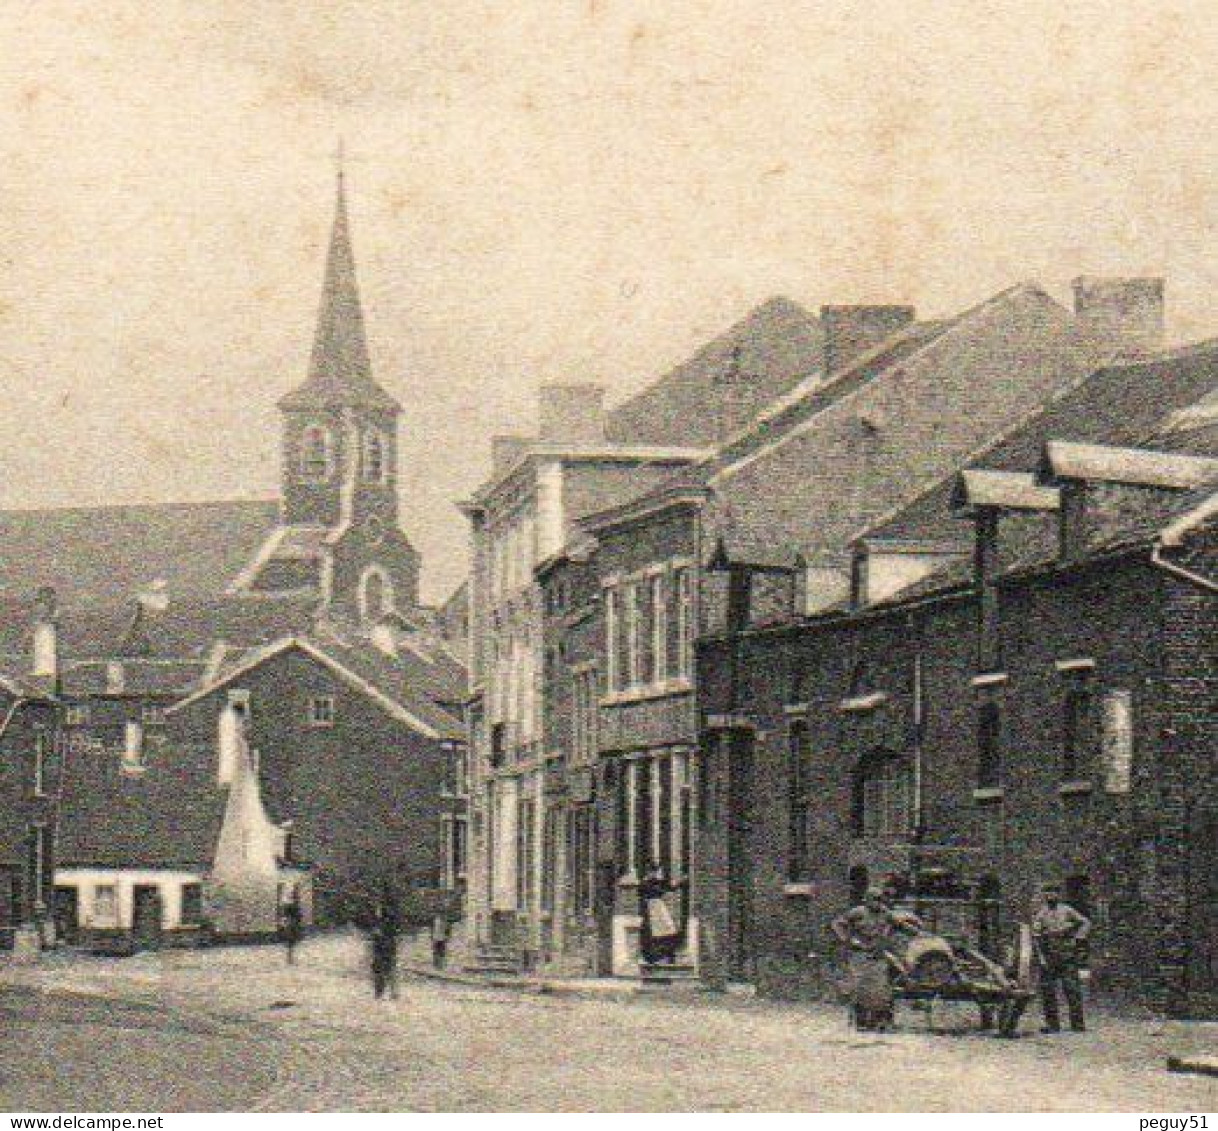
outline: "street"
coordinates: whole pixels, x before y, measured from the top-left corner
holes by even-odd
[[[971,1015],[945,1012],[936,1022],[950,1033],[926,1033],[924,1016],[906,1012],[899,1032],[875,1036],[851,1032],[839,1009],[698,994],[542,993],[404,978],[399,1001],[374,1002],[362,975],[362,953],[355,939],[330,937],[308,942],[296,967],[285,967],[281,951],[264,947],[154,954],[123,960],[56,956],[34,967],[0,967],[0,1108],[9,1111],[295,1111],[949,1110],[1140,1111],[1201,1112],[1218,1107],[1218,1080],[1165,1072],[1168,1054],[1218,1048],[1218,1025],[1149,1022],[1099,1016],[1088,1034],[1043,1038],[1030,1018],[1022,1040],[1005,1043],[970,1031]]]

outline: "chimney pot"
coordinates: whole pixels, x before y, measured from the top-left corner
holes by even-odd
[[[848,367],[857,359],[914,322],[917,312],[913,305],[827,305],[821,307],[820,318],[824,341],[824,372],[826,377],[834,376]]]
[[[1075,315],[1081,327],[1101,342],[1111,342],[1121,347],[1140,352],[1152,352],[1162,347],[1165,321],[1164,279],[1157,277],[1128,278],[1081,276],[1072,281]]]

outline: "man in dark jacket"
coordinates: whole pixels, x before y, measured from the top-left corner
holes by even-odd
[[[1060,886],[1048,884],[1043,888],[1044,906],[1033,919],[1032,934],[1039,971],[1045,1034],[1061,1032],[1058,993],[1059,984],[1066,999],[1071,1029],[1077,1032],[1085,1031],[1080,972],[1082,950],[1091,928],[1090,920],[1076,909],[1063,901]]]

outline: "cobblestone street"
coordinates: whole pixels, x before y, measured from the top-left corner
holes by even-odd
[[[724,997],[525,992],[406,978],[398,1001],[375,1003],[362,979],[361,952],[352,939],[310,942],[297,968],[285,968],[280,951],[269,948],[167,953],[120,960],[54,958],[36,967],[5,969],[0,980],[5,1026],[0,1053],[0,1106],[8,1110],[874,1110],[1206,1111],[1218,1106],[1218,1082],[1164,1071],[1167,1054],[1214,1049],[1218,1027],[1128,1021],[1101,1016],[1087,1035],[1002,1042],[967,1032],[967,1015],[945,1014],[939,1021],[951,1034],[926,1033],[922,1015],[905,1015],[901,1032],[872,1038],[849,1031],[838,1010]]]

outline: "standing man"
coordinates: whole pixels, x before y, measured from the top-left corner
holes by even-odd
[[[883,1030],[891,1026],[893,1019],[893,991],[886,954],[901,926],[896,916],[886,903],[883,890],[873,885],[866,892],[863,904],[850,909],[833,922],[831,929],[837,938],[849,947],[851,1011],[856,1028],[865,1031]]]
[[[1060,1020],[1057,988],[1059,984],[1066,999],[1071,1029],[1077,1032],[1085,1031],[1080,972],[1082,947],[1091,929],[1091,921],[1076,909],[1063,901],[1061,887],[1055,884],[1046,884],[1043,890],[1044,907],[1035,915],[1032,926],[1033,943],[1039,969],[1044,1024],[1042,1033],[1060,1033]]]
[[[296,950],[302,938],[303,932],[303,914],[298,891],[294,890],[281,910],[281,933],[285,948],[287,965],[295,965]]]

